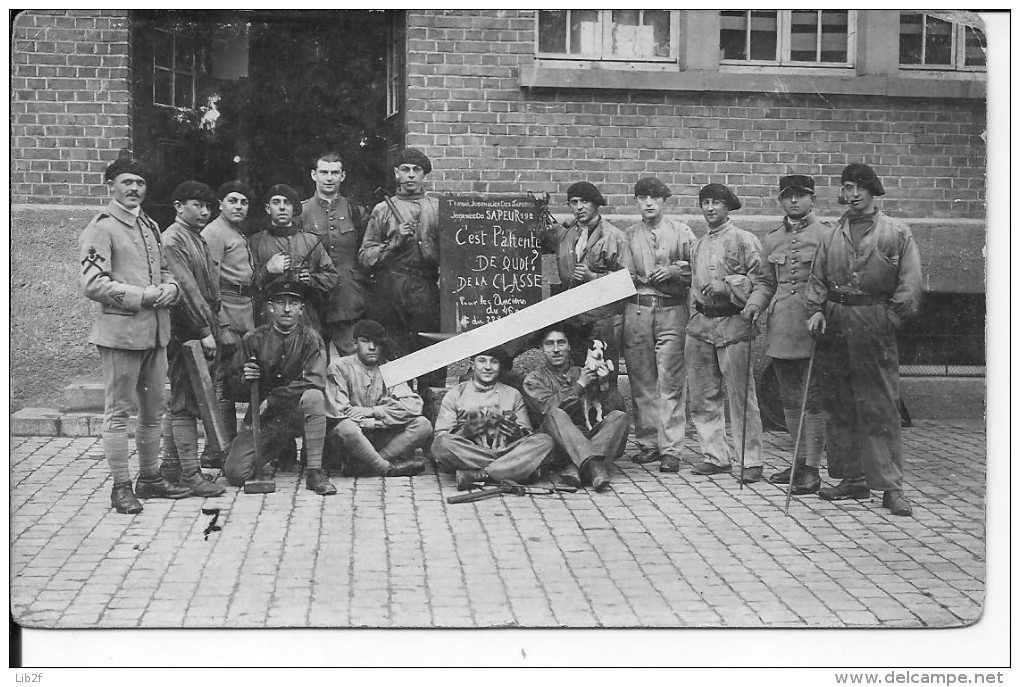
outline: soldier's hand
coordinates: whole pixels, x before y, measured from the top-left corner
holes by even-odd
[[[159,285],[159,295],[153,304],[153,308],[168,308],[176,298],[178,291],[176,286],[168,284]]]
[[[585,263],[579,263],[575,268],[572,277],[574,281],[581,282],[589,281],[595,277],[594,273]]]
[[[366,417],[357,421],[358,426],[362,429],[367,430],[373,430],[377,428],[378,423],[376,419],[372,417]]]
[[[497,426],[500,433],[510,442],[516,441],[525,435],[525,430],[517,423],[515,419],[504,416],[499,421]]]
[[[741,312],[742,319],[754,325],[760,315],[760,308],[758,305],[748,303]]]
[[[582,387],[586,387],[598,378],[595,371],[584,366],[581,370],[577,383]]]
[[[290,256],[282,252],[279,252],[270,258],[267,263],[267,270],[272,274],[283,274],[290,266]]]
[[[807,322],[807,326],[810,334],[816,338],[825,333],[826,329],[826,323],[825,318],[822,312],[816,312],[811,316]]]
[[[211,334],[200,341],[205,357],[210,360],[216,356],[217,344],[215,338]]]
[[[351,406],[348,411],[349,417],[356,422],[359,422],[367,418],[372,418],[372,411],[370,408],[355,406]]]
[[[302,269],[298,274],[298,279],[302,284],[308,285],[311,281],[311,277],[309,269]]]
[[[412,236],[416,234],[416,229],[414,224],[410,222],[403,222],[399,227],[398,235],[402,237],[408,237]]]
[[[141,298],[141,305],[144,307],[153,307],[160,294],[160,290],[158,286],[152,285],[151,284],[146,286],[143,290]]]
[[[258,364],[254,362],[246,362],[242,369],[242,378],[247,381],[252,381],[260,379],[261,373],[260,368]]]
[[[666,281],[671,277],[669,270],[666,266],[660,266],[655,268],[652,272],[648,274],[648,281],[653,284],[661,283]]]
[[[702,294],[706,296],[721,296],[725,297],[729,295],[729,291],[728,287],[724,281],[714,277],[710,282],[703,287]]]

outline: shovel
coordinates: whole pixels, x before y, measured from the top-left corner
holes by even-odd
[[[263,464],[259,453],[260,449],[261,427],[259,389],[259,383],[257,379],[251,381],[251,395],[250,404],[255,456],[255,468],[253,478],[244,482],[243,491],[247,494],[263,494],[275,492],[276,486],[274,481],[264,479],[262,474]],[[257,362],[253,356],[252,362]]]

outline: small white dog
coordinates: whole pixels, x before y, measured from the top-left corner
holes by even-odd
[[[609,384],[608,376],[615,369],[612,361],[605,358],[606,343],[600,339],[593,339],[588,351],[584,368],[594,372],[598,380],[598,384],[591,384],[585,390],[582,400],[586,426],[590,430],[603,420],[603,408],[601,400],[602,393],[608,390]],[[595,422],[590,418],[594,409]]]

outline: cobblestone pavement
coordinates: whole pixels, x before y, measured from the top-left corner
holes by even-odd
[[[455,492],[450,475],[429,473],[415,478],[332,478],[340,493],[325,499],[305,490],[296,473],[279,473],[274,495],[246,495],[229,487],[223,498],[147,502],[140,516],[118,515],[109,508],[110,479],[97,439],[13,437],[11,445],[11,609],[16,620],[29,627],[612,627],[951,627],[973,623],[982,613],[985,573],[984,513],[985,436],[982,422],[920,422],[905,431],[908,492],[916,517],[896,518],[881,506],[880,493],[869,502],[828,503],[813,497],[795,497],[788,517],[782,513],[785,491],[763,482],[740,489],[732,476],[665,475],[625,459],[616,467],[610,492],[507,498],[450,506],[443,499]],[[766,433],[767,463],[781,468],[792,447],[786,434]],[[219,507],[221,531],[202,535],[211,519],[200,508]]]

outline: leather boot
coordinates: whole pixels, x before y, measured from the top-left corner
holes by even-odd
[[[210,481],[206,477],[200,470],[181,478],[180,485],[190,487],[192,496],[203,498],[208,497],[216,497],[221,495],[225,492],[225,488]]]
[[[577,467],[573,463],[568,463],[557,472],[554,476],[554,482],[559,483],[572,488],[579,488],[582,486],[581,477]]]
[[[819,490],[821,482],[817,467],[806,466],[798,466],[794,476],[791,494],[796,495],[802,495],[815,493]]]
[[[902,490],[886,490],[883,495],[883,506],[889,509],[893,515],[902,516],[912,516],[912,508],[910,504],[903,495]]]
[[[392,461],[384,474],[385,477],[398,477],[419,475],[425,472],[426,464],[424,460],[414,459],[403,461]]]
[[[134,490],[136,497],[141,499],[158,498],[172,499],[174,500],[184,498],[191,494],[191,488],[187,486],[172,484],[168,482],[159,474],[152,476],[139,476],[136,482]]]
[[[469,490],[470,486],[475,483],[488,481],[488,477],[485,471],[480,469],[466,469],[464,470],[456,470],[455,475],[456,489],[459,491],[465,491]]]
[[[836,487],[826,487],[819,489],[818,494],[819,498],[829,501],[833,501],[853,499],[862,500],[871,498],[871,492],[866,483],[864,476],[850,478],[845,478]]]
[[[678,473],[680,468],[680,458],[673,454],[662,454],[660,462],[659,471],[662,473]]]
[[[140,513],[143,509],[142,505],[137,499],[132,491],[131,482],[122,482],[113,485],[111,496],[111,505],[118,513],[129,514],[135,514]]]
[[[747,467],[742,470],[739,481],[745,484],[749,484],[757,482],[762,479],[763,468],[760,466],[756,466],[752,467]]]
[[[638,454],[631,457],[632,462],[639,464],[644,464],[660,460],[660,456],[658,448],[647,447],[640,450]]]
[[[610,478],[603,456],[593,456],[585,461],[581,466],[580,473],[583,481],[588,484],[597,492],[601,492],[609,486],[610,482]]]
[[[333,495],[337,493],[335,486],[329,481],[327,471],[320,469],[308,469],[306,475],[306,488],[313,491],[319,496]]]

